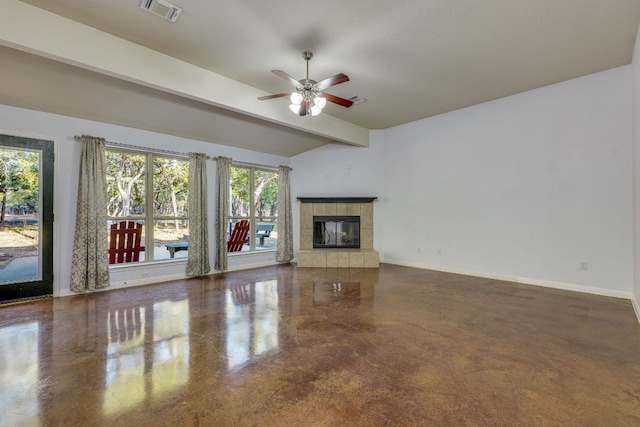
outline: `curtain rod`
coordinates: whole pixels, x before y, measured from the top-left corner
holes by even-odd
[[[179,157],[188,157],[188,153],[174,151],[155,148],[151,148],[122,143],[110,141],[105,141],[105,144],[110,146],[133,149],[138,151],[142,151],[149,152],[157,154],[167,154]],[[80,140],[80,136],[77,136],[73,139]],[[206,158],[211,160],[211,156],[207,155]]]
[[[232,160],[232,163],[235,164],[245,166],[256,167],[266,169],[274,170],[278,170],[280,168],[277,166],[267,165],[263,164],[247,162],[242,161]],[[212,159],[217,160],[223,156],[219,156]],[[289,167],[289,170],[293,170],[293,169]]]
[[[150,148],[121,143],[109,141],[105,141],[107,145],[125,148],[129,148],[146,151],[158,154],[167,154],[182,157],[188,157],[189,153],[180,152],[155,148]],[[206,158],[211,160],[211,156],[207,155]]]

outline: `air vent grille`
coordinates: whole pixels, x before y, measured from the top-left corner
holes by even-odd
[[[176,22],[177,19],[182,11],[182,9],[164,0],[142,0],[140,7],[141,8],[161,17],[171,22]]]
[[[348,98],[347,99],[353,102],[353,105],[356,105],[364,102],[368,100],[360,97],[356,95],[353,96]]]

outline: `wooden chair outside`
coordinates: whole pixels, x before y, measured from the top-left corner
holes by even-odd
[[[248,234],[250,227],[249,220],[240,220],[234,224],[231,235],[227,243],[227,252],[237,252],[241,251],[243,246],[248,242]]]
[[[142,224],[131,221],[120,221],[122,222],[111,224],[110,229],[109,256],[109,264],[133,262],[138,262],[140,257],[140,252],[144,251],[145,247],[141,246]]]

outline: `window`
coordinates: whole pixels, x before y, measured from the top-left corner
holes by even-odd
[[[250,230],[248,236],[248,242],[242,248],[242,252],[252,251],[275,250],[277,241],[277,206],[278,184],[278,171],[240,166],[231,166],[230,231],[236,222],[243,220],[250,220]]]
[[[189,163],[187,159],[161,156],[156,154],[112,149],[107,149],[106,154],[107,190],[108,203],[107,212],[109,225],[123,221],[132,221],[142,224],[142,244],[145,248],[140,257],[140,262],[166,260],[174,258],[187,258],[189,226],[187,213]]]

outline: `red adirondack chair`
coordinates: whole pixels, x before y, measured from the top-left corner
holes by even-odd
[[[247,237],[250,227],[249,220],[240,220],[234,224],[231,235],[227,243],[227,252],[237,252],[242,250],[243,245],[249,241]]]
[[[120,221],[122,222],[111,224],[110,229],[109,256],[109,264],[132,262],[139,262],[140,252],[145,250],[145,246],[141,246],[142,224],[131,221]]]

